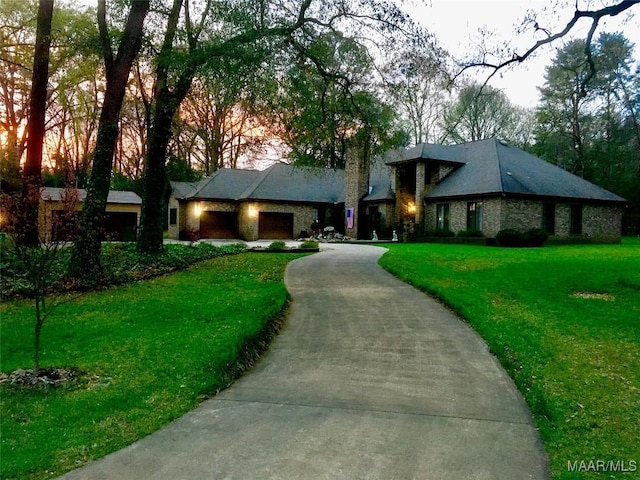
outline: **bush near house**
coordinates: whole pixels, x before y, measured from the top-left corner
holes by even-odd
[[[446,238],[447,237],[455,237],[455,233],[453,231],[446,229],[430,229],[425,232],[425,236],[428,237]]]
[[[464,230],[460,231],[457,233],[457,237],[464,238],[480,238],[484,237],[483,232],[478,230],[472,229],[468,229],[470,230]]]
[[[531,229],[525,232],[521,232],[514,229],[505,229],[500,231],[496,235],[496,241],[499,246],[510,247],[540,247],[544,245],[549,235],[543,229]]]
[[[287,249],[286,248],[286,244],[285,242],[280,240],[276,240],[271,243],[268,247],[269,250],[273,250],[278,251]]]

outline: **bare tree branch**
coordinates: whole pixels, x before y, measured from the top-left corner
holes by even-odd
[[[583,82],[583,89],[587,82],[595,75],[595,65],[592,58],[591,49],[591,44],[594,34],[601,19],[611,16],[612,17],[617,15],[640,3],[640,0],[624,0],[616,4],[605,7],[598,10],[580,10],[576,8],[573,16],[563,29],[557,33],[553,34],[549,31],[539,26],[536,21],[534,25],[536,31],[542,31],[548,36],[538,41],[522,55],[514,53],[512,57],[507,60],[500,62],[487,62],[483,61],[470,63],[463,66],[461,70],[453,77],[452,82],[458,79],[463,73],[472,68],[481,67],[492,71],[484,83],[486,84],[493,76],[501,70],[510,65],[523,62],[540,48],[566,36],[575,26],[579,20],[584,18],[591,19],[591,26],[586,39],[585,53],[590,70],[590,72]]]

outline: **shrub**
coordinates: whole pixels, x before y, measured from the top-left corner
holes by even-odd
[[[446,229],[430,229],[430,230],[425,231],[426,237],[454,237],[455,233],[453,231]]]
[[[317,241],[305,241],[301,243],[299,248],[304,249],[314,249],[318,248],[319,245]]]
[[[480,238],[484,236],[482,232],[478,230],[472,229],[468,230],[460,231],[457,234],[458,237],[465,238]]]
[[[521,232],[514,229],[505,229],[497,232],[496,239],[498,245],[506,247],[539,247],[543,245],[548,238],[548,234],[542,229],[531,229],[526,232]]]
[[[269,245],[268,250],[282,250],[286,249],[286,245],[284,241],[279,240],[275,240],[277,241],[274,241]]]

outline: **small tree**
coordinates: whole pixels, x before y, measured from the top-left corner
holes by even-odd
[[[34,301],[35,320],[33,344],[33,370],[36,377],[40,375],[41,339],[42,328],[49,312],[47,296],[56,277],[56,266],[60,259],[60,254],[66,240],[75,234],[75,212],[78,199],[77,189],[70,187],[65,188],[60,198],[63,208],[58,211],[59,215],[54,216],[54,210],[41,200],[51,200],[51,198],[42,198],[41,188],[29,187],[27,196],[2,196],[2,209],[7,216],[6,239],[1,245],[4,264],[13,264],[14,269],[21,273],[23,284],[22,292]],[[26,235],[31,235],[34,231],[38,233],[39,242],[35,245],[25,241]],[[33,205],[40,203],[39,215],[35,219],[29,210]],[[28,223],[36,221],[35,225]]]

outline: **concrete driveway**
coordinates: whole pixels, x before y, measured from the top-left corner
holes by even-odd
[[[476,333],[436,302],[382,270],[376,263],[384,248],[354,245],[330,245],[328,250],[290,263],[285,280],[293,299],[286,327],[257,366],[230,388],[155,434],[63,477],[69,479],[242,479],[456,479],[549,479],[546,457],[527,407],[512,382]]]

